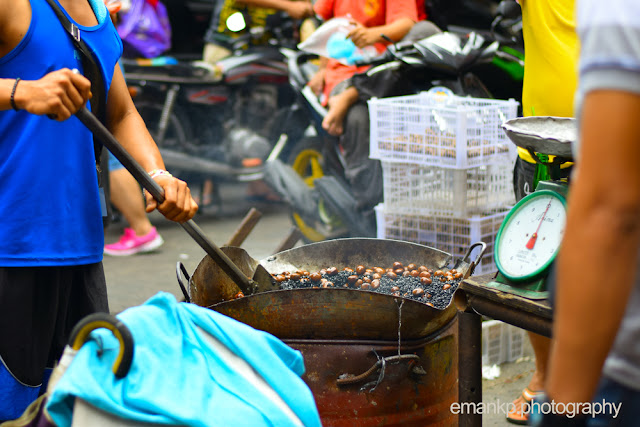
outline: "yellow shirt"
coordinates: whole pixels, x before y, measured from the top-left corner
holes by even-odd
[[[579,43],[575,29],[574,0],[520,0],[523,22],[523,33],[525,48],[525,62],[522,99],[524,116],[548,116],[573,117],[573,106],[574,94],[577,84],[577,69],[579,50]],[[526,150],[518,148],[520,157],[530,162],[534,161]]]

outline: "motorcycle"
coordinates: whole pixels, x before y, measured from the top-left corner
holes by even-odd
[[[366,213],[359,210],[344,174],[345,163],[339,144],[322,129],[321,123],[326,111],[316,96],[306,84],[315,71],[309,62],[315,55],[298,51],[289,56],[289,82],[298,95],[297,102],[290,113],[300,115],[300,109],[305,112],[309,126],[302,136],[280,135],[280,145],[292,144],[294,148],[287,152],[287,156],[270,156],[267,162],[265,180],[283,199],[289,206],[293,223],[301,230],[306,241],[310,242],[342,237],[374,237],[376,233],[375,223],[364,220]],[[522,69],[524,65],[521,55],[503,47],[514,42],[511,36],[497,35],[499,20],[492,31],[484,36],[474,32],[444,32],[416,42],[402,42],[389,46],[384,54],[368,62],[373,66],[365,73],[354,77],[354,83],[361,93],[370,91],[370,96],[397,96],[413,94],[434,88],[459,95],[480,98],[496,98],[496,93],[501,98],[521,99],[523,73],[510,74],[504,69]],[[502,79],[482,79],[475,72],[485,73],[485,69],[493,69],[493,73],[501,73]],[[387,85],[390,76],[394,76],[400,84],[389,87],[389,91],[380,95],[378,87]],[[511,79],[511,91],[505,96],[505,78]]]
[[[246,182],[261,180],[263,176],[263,161],[273,149],[273,142],[282,131],[283,118],[295,95],[288,82],[288,69],[283,52],[297,44],[297,23],[281,13],[269,17],[264,27],[253,28],[245,34],[230,41],[229,48],[231,55],[211,65],[202,61],[182,60],[172,57],[162,57],[151,59],[124,59],[125,76],[135,104],[158,146],[168,169],[187,180],[203,182],[206,178],[218,183],[227,181]],[[240,12],[229,17],[227,25],[239,30],[246,26],[245,18]],[[214,200],[219,203],[218,185],[214,185]],[[268,38],[267,43],[255,44],[255,40]]]

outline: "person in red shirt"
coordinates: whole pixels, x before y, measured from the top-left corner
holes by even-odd
[[[350,16],[356,28],[350,32],[348,36],[357,47],[375,46],[380,53],[385,50],[387,42],[382,38],[382,33],[394,41],[399,41],[408,33],[418,19],[418,12],[415,0],[397,0],[393,1],[379,0],[318,0],[314,6],[314,11],[325,20],[337,17]],[[334,59],[323,58],[320,69],[309,84],[316,93],[324,95],[324,103],[329,105],[329,113],[322,126],[331,134],[336,136],[342,134],[341,120],[335,120],[345,116],[346,112],[339,101],[341,97],[347,99],[346,93],[352,91],[338,90],[340,94],[332,92],[337,84],[344,81],[356,73],[365,71],[367,67],[347,66]]]
[[[373,207],[382,200],[382,170],[379,161],[369,159],[369,118],[366,103],[358,101],[359,97],[357,89],[350,84],[350,77],[357,73],[364,72],[368,67],[347,66],[334,59],[321,58],[319,70],[310,81],[309,85],[316,94],[321,96],[322,103],[328,107],[328,112],[323,121],[322,126],[330,135],[343,137],[341,141],[347,166],[345,174],[361,211],[373,214]],[[326,20],[336,17],[350,17],[356,27],[347,35],[357,47],[375,46],[379,52],[385,51],[388,42],[382,35],[395,42],[402,40],[417,40],[441,31],[434,24],[425,20],[424,1],[406,0],[317,0],[314,6],[315,13]]]

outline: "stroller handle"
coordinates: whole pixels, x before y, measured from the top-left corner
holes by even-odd
[[[113,365],[112,370],[117,378],[122,378],[126,376],[131,366],[134,352],[134,345],[132,335],[128,327],[115,316],[105,313],[95,313],[85,317],[73,328],[69,342],[69,346],[75,350],[79,350],[87,340],[89,335],[93,330],[101,328],[106,328],[110,330],[118,340],[120,344],[119,349],[119,353]]]

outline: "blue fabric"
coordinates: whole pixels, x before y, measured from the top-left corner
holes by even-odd
[[[111,332],[103,329],[94,331],[91,340],[84,344],[50,397],[47,408],[58,427],[70,426],[73,396],[79,396],[94,406],[120,417],[137,421],[173,425],[206,426],[291,426],[291,421],[269,399],[254,391],[253,386],[221,360],[204,340],[202,330],[210,334],[253,367],[282,398],[306,426],[321,426],[319,416],[310,390],[300,377],[305,372],[301,354],[270,334],[252,328],[214,311],[186,303],[177,303],[172,294],[158,293],[143,305],[126,310],[117,316],[131,329],[135,345],[133,364],[127,376],[119,380],[110,372],[119,347]]]
[[[54,266],[87,264],[101,262],[103,253],[104,238],[91,133],[74,117],[62,122],[20,111],[6,110],[0,112],[0,215],[2,222],[0,229],[0,266]],[[83,70],[80,54],[75,51],[71,40],[46,0],[31,0],[32,17],[29,29],[21,42],[10,52],[0,59],[0,78],[39,79],[50,72],[64,68]],[[103,73],[105,84],[110,86],[115,65],[122,52],[122,44],[110,19],[106,19],[94,27],[79,26],[84,41],[95,51]]]
[[[616,415],[609,405],[599,414],[588,420],[587,425],[590,427],[597,427],[614,426],[627,427],[638,426],[640,422],[640,391],[631,389],[610,379],[602,378],[593,402],[601,402],[613,403],[619,406],[619,413]]]
[[[0,390],[2,391],[3,399],[0,399],[0,422],[15,419],[21,416],[24,411],[38,396],[41,386],[29,386],[19,382],[8,370],[0,358]]]
[[[45,368],[45,370],[43,374],[42,384],[40,388],[39,395],[46,393],[49,382],[50,379],[53,372],[53,368]]]

